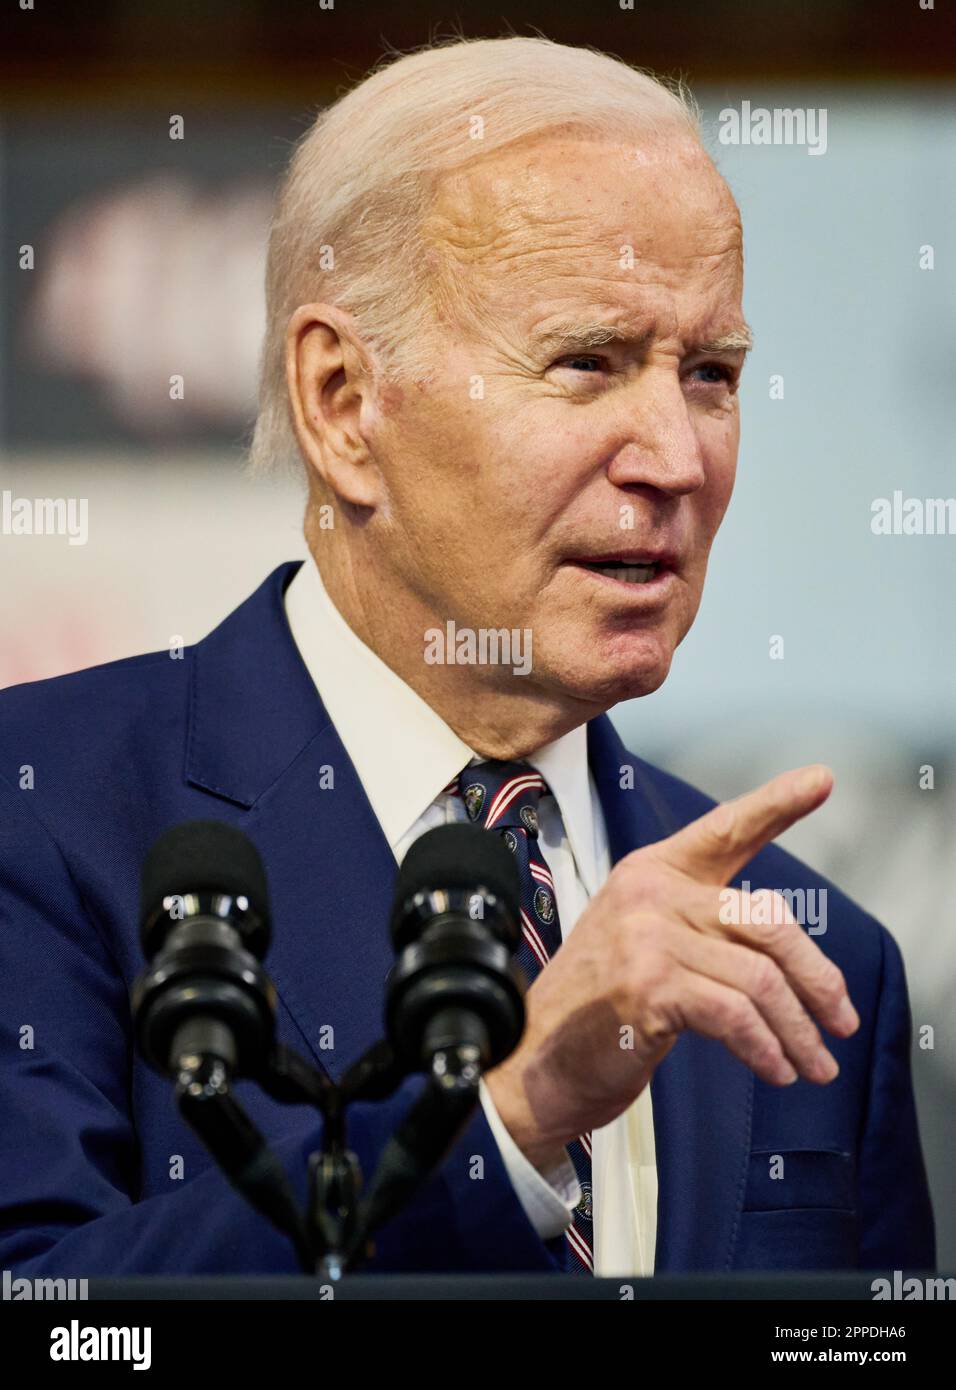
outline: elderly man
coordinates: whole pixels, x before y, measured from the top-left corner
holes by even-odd
[[[641,1273],[691,1270],[933,1267],[935,1240],[909,1076],[909,1009],[899,949],[882,926],[769,841],[827,800],[831,776],[822,766],[788,772],[723,807],[625,751],[605,711],[659,688],[698,610],[711,543],[730,499],[739,441],[738,384],[750,336],[741,311],[742,247],[736,204],[704,150],[686,97],[604,55],[524,38],[439,45],[385,66],[324,113],[298,146],[279,199],[268,255],[268,325],[254,453],[259,462],[305,461],[309,561],[284,566],[182,661],[163,653],[8,692],[2,697],[0,875],[4,1051],[2,1153],[3,1263],[27,1273],[293,1271],[293,1248],[240,1200],[172,1110],[168,1087],[132,1053],[127,988],[141,966],[135,931],[137,869],[156,834],[177,821],[213,816],[241,827],[260,847],[270,878],[277,938],[266,963],[279,991],[281,1036],[339,1074],[381,1031],[387,912],[398,861],[428,827],[467,817],[504,836],[522,871],[528,1026],[515,1052],[485,1078],[480,1107],[431,1182],[379,1238],[373,1268]],[[253,1094],[245,1101],[302,1192],[317,1120]],[[418,1084],[410,1081],[390,1101],[355,1109],[350,1137],[368,1173]],[[823,892],[827,915],[806,931],[791,909]],[[17,771],[37,765],[30,791]]]

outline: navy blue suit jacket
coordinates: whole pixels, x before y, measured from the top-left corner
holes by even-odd
[[[212,633],[177,660],[162,652],[4,691],[0,705],[0,1266],[35,1275],[298,1271],[291,1246],[231,1188],[175,1111],[171,1085],[148,1069],[132,1046],[128,989],[143,965],[137,938],[138,876],[144,854],[163,829],[190,818],[219,818],[240,827],[260,848],[270,881],[275,937],[266,964],[279,992],[279,1038],[338,1074],[382,1032],[383,982],[392,960],[386,925],[397,865],[290,636],[281,599],[297,565],[284,565]],[[755,887],[828,888],[828,931],[815,939],[844,973],[863,1025],[849,1040],[828,1039],[842,1071],[828,1087],[764,1085],[720,1044],[685,1032],[655,1072],[651,1089],[660,1179],[656,1271],[934,1268],[934,1230],[911,1088],[909,1008],[900,952],[887,930],[793,857],[770,846],[741,872]],[[480,1109],[431,1183],[379,1239],[374,1269],[559,1271],[565,1242],[539,1240],[518,1202]],[[705,795],[627,753],[607,716],[589,724],[589,758],[605,813],[613,861],[695,819],[713,804]],[[242,1082],[238,1094],[283,1159],[301,1201],[305,1196],[307,1155],[318,1145],[320,1120],[309,1108],[281,1106]],[[421,1083],[412,1078],[390,1102],[355,1107],[350,1135],[366,1172]],[[321,768],[334,767],[334,792],[320,790]],[[771,1178],[771,1156],[783,1157],[785,1180]],[[334,1051],[322,1047],[325,1026],[334,1028]]]

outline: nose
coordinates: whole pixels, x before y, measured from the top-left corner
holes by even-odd
[[[677,374],[662,371],[656,374],[656,381],[645,381],[640,400],[630,402],[627,441],[615,455],[607,471],[608,480],[620,488],[650,487],[669,496],[688,495],[702,487],[706,479],[700,442]]]

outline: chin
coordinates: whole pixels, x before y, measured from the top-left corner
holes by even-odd
[[[618,698],[631,698],[651,693],[659,688],[668,675],[677,643],[677,633],[670,631],[670,624],[663,624],[660,629],[648,629],[619,633],[603,643],[595,643],[593,650],[596,654],[601,653],[604,670],[621,692]]]
[[[674,648],[666,644],[648,643],[644,640],[637,650],[611,650],[602,661],[596,662],[597,644],[579,662],[573,661],[557,668],[556,678],[565,692],[588,703],[598,705],[606,710],[621,702],[653,693],[663,684],[669,672]]]
[[[648,667],[642,666],[636,669],[620,673],[613,685],[613,704],[651,694],[663,684],[670,670],[670,659],[665,662]]]

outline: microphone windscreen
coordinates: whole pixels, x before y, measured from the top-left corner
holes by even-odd
[[[402,862],[396,886],[392,914],[392,930],[394,934],[405,903],[418,892],[455,889],[474,891],[480,888],[488,889],[504,902],[513,918],[518,921],[520,901],[520,879],[514,858],[499,834],[469,823],[453,823],[430,830],[413,843]]]
[[[140,922],[142,934],[146,923],[168,896],[204,892],[246,897],[260,918],[267,922],[269,916],[266,874],[259,853],[251,841],[236,828],[219,821],[197,820],[174,826],[159,837],[144,860],[141,877]]]

